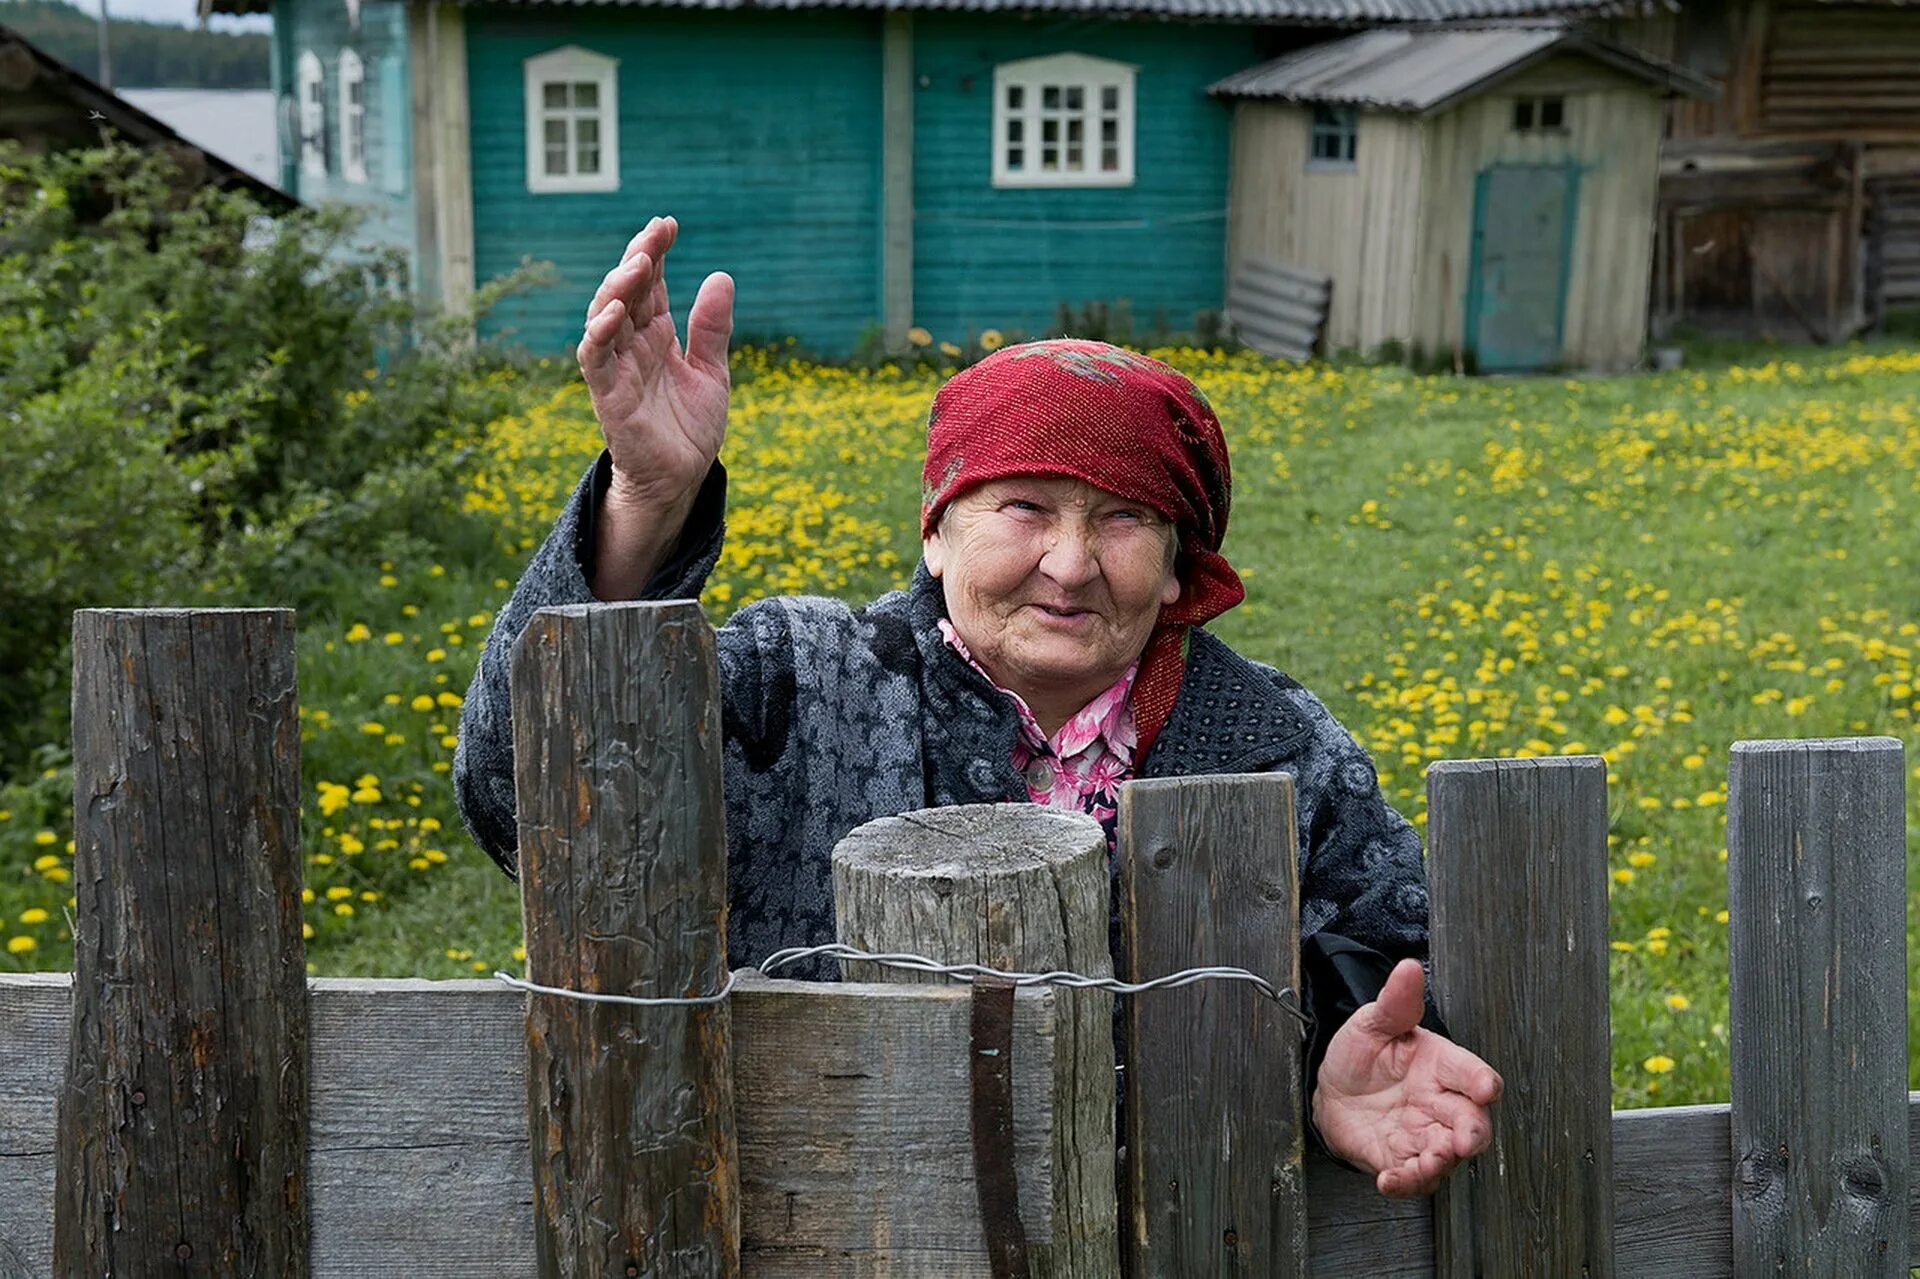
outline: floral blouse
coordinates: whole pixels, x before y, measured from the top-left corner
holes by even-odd
[[[1049,740],[1028,705],[1017,693],[1001,688],[1016,708],[1019,726],[1012,754],[1013,767],[1022,774],[1033,802],[1055,808],[1082,811],[1098,820],[1106,834],[1110,852],[1114,845],[1119,786],[1133,777],[1137,738],[1131,695],[1138,668],[1137,661],[1112,685],[1075,714]],[[937,622],[944,640],[976,670],[986,676],[947,618]]]

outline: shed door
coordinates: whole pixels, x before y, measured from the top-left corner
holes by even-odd
[[[1573,166],[1495,165],[1477,175],[1473,230],[1472,266],[1466,303],[1468,339],[1482,370],[1537,370],[1553,364],[1560,356],[1578,174]]]

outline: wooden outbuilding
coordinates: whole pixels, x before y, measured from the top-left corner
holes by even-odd
[[[1230,273],[1253,261],[1274,261],[1332,277],[1324,344],[1329,351],[1387,349],[1489,371],[1627,367],[1639,361],[1646,337],[1660,143],[1670,94],[1711,94],[1707,80],[1558,24],[1374,30],[1304,49],[1215,83],[1212,93],[1236,101],[1229,222]]]

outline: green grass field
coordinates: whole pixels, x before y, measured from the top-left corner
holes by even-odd
[[[1252,356],[1160,352],[1196,377],[1220,411],[1234,449],[1236,488],[1228,555],[1245,573],[1250,600],[1216,625],[1245,654],[1277,664],[1320,694],[1377,759],[1390,800],[1424,824],[1424,766],[1435,758],[1600,752],[1610,764],[1615,1104],[1718,1100],[1727,1092],[1724,812],[1727,746],[1740,738],[1888,734],[1914,742],[1914,648],[1920,641],[1920,354],[1866,348],[1794,354],[1654,377],[1578,380],[1425,379],[1394,369],[1274,366]],[[459,702],[494,609],[598,444],[582,392],[572,386],[542,392],[492,431],[491,453],[467,507],[498,530],[499,555],[488,563],[368,563],[354,609],[300,621],[311,967],[318,973],[464,976],[515,962],[518,894],[462,833],[446,780]],[[864,597],[904,581],[914,561],[921,421],[938,378],[933,372],[862,373],[784,364],[750,353],[739,357],[734,422],[725,454],[733,477],[729,549],[705,602],[716,620],[763,594],[809,591]],[[68,968],[70,778],[58,765],[0,790],[0,967]]]

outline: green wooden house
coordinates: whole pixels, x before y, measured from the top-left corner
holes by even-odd
[[[869,333],[899,342],[913,325],[952,341],[988,329],[1047,332],[1061,303],[1128,302],[1137,324],[1185,330],[1224,302],[1233,109],[1207,86],[1285,52],[1360,25],[1612,7],[1613,0],[667,0],[451,4],[430,0],[271,0],[287,189],[306,201],[346,200],[369,209],[368,234],[407,251],[420,296],[452,305],[528,258],[554,263],[560,283],[504,302],[485,323],[545,352],[570,348],[595,285],[650,214],[674,213],[684,229],[668,275],[681,314],[707,271],[726,268],[738,280],[737,331],[750,338],[792,337],[823,354],[847,353]],[[264,10],[270,0],[214,0],[225,11]]]

